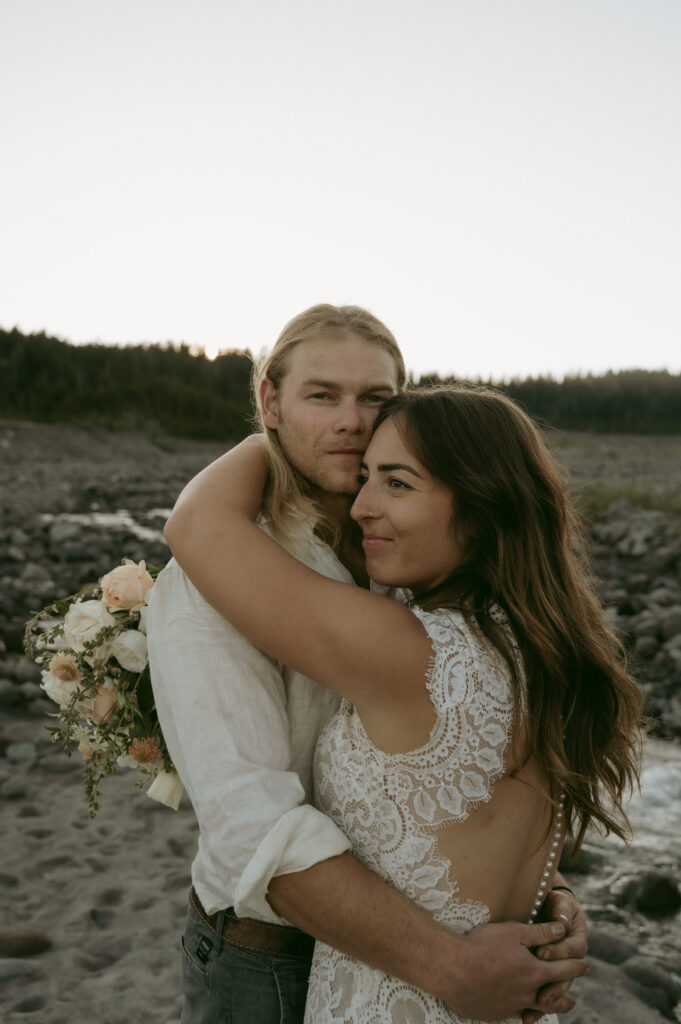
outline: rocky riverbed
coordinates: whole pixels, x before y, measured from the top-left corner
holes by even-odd
[[[221,446],[70,427],[0,423],[0,803],[4,825],[0,842],[0,1003],[2,1020],[46,1023],[144,1020],[166,1024],[179,1019],[178,933],[181,928],[195,837],[193,814],[185,802],[176,814],[138,795],[127,772],[105,781],[98,818],[89,822],[77,759],[68,760],[52,745],[44,728],[54,707],[41,690],[39,669],[21,655],[23,626],[30,613],[96,579],[126,557],[160,564],[169,556],[160,531],[168,510],[187,479],[222,452]],[[644,796],[631,805],[637,837],[632,847],[591,836],[569,875],[589,918],[592,973],[574,987],[579,1003],[567,1020],[581,1024],[674,1020],[681,993],[681,850],[681,530],[673,515],[620,500],[624,489],[612,489],[619,500],[590,520],[590,547],[607,612],[625,640],[635,674],[646,694],[651,738],[647,745]],[[678,439],[598,439],[561,435],[556,446],[578,484],[590,486],[618,460],[653,492],[666,493],[680,477]],[[647,444],[655,447],[655,460],[646,459]]]

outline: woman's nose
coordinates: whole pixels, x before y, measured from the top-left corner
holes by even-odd
[[[361,488],[350,510],[350,516],[357,522],[361,522],[368,519],[374,519],[379,517],[377,511],[372,507],[370,489],[368,485],[364,484]]]

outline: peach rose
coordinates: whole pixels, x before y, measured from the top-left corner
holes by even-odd
[[[94,697],[89,715],[90,719],[96,724],[104,723],[109,721],[117,702],[117,686],[113,685],[109,688],[98,684],[96,687],[96,696]]]
[[[112,611],[126,610],[140,610],[146,603],[148,594],[154,585],[154,581],[146,569],[145,560],[135,564],[131,559],[126,559],[124,564],[112,570],[100,579],[100,584],[102,588],[102,601]]]

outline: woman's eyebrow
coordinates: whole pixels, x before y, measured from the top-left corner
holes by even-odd
[[[394,463],[390,463],[388,464],[380,464],[376,467],[379,472],[390,472],[398,470],[403,470],[420,479],[424,478],[414,469],[406,464]],[[361,469],[368,470],[367,464],[363,461],[359,464]]]

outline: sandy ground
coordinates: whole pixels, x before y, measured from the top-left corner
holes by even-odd
[[[45,746],[38,761],[11,764],[3,769],[14,798],[2,801],[3,828],[0,843],[0,930],[30,928],[47,933],[53,948],[18,965],[29,973],[2,982],[3,963],[0,959],[1,1021],[33,1021],[42,1024],[85,1024],[96,1020],[106,1024],[127,1024],[138,1021],[159,1024],[180,1020],[179,940],[185,915],[190,866],[197,838],[192,808],[183,802],[177,813],[147,798],[134,784],[136,773],[125,770],[104,781],[97,818],[90,820],[82,786],[79,754],[67,761],[60,749]],[[0,734],[45,744],[42,722],[3,719]]]

